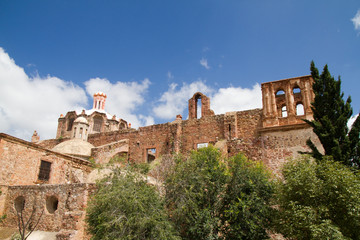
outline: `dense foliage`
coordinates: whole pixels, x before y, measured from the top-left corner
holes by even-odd
[[[272,183],[269,180],[269,175],[261,164],[250,161],[242,155],[238,155],[230,159],[222,159],[218,150],[212,147],[208,147],[192,153],[190,157],[186,159],[179,157],[172,172],[168,176],[165,183],[166,195],[166,203],[171,217],[178,229],[183,239],[264,239],[268,238],[266,230],[271,209],[269,203],[273,189]]]
[[[279,182],[276,194],[276,206],[279,211],[275,222],[276,230],[284,235],[288,239],[306,240],[313,239],[360,239],[360,179],[359,175],[340,163],[326,160],[316,162],[312,158],[305,156],[304,158],[288,162],[284,167],[282,171],[284,179]]]
[[[349,132],[347,125],[348,121],[352,115],[351,100],[349,96],[345,103],[343,97],[344,95],[341,91],[341,79],[335,80],[330,74],[330,73],[326,64],[321,75],[320,74],[313,61],[311,64],[311,74],[314,80],[313,89],[315,96],[314,102],[312,104],[312,108],[314,119],[313,121],[304,120],[312,127],[314,132],[318,137],[325,151],[325,155],[332,156],[334,160],[350,166],[360,167],[360,143],[359,139],[360,129],[360,119],[358,116]],[[312,151],[312,155],[317,159],[321,159],[323,156],[310,139],[306,142]]]
[[[173,240],[180,239],[177,235],[167,216],[162,199],[153,186],[149,185],[143,175],[137,170],[129,165],[121,170],[115,169],[112,175],[104,179],[97,183],[97,191],[91,199],[87,209],[87,216],[88,230],[93,235],[92,239],[112,240],[117,239],[166,239]]]

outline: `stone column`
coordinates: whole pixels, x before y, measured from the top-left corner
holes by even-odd
[[[294,99],[293,92],[289,83],[289,81],[286,86],[286,94],[285,92],[286,101],[288,116],[292,116],[296,115],[294,106]]]
[[[277,108],[275,96],[276,92],[275,94],[273,84],[270,84],[270,91],[271,103],[271,107],[272,111],[271,112],[271,116],[276,118],[278,117],[277,114]]]

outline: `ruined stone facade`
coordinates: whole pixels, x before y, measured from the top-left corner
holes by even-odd
[[[58,120],[58,126],[57,131],[56,138],[72,138],[77,131],[79,134],[79,128],[74,127],[74,123],[77,118],[82,117],[86,119],[88,123],[88,132],[82,132],[83,136],[90,134],[96,133],[107,132],[115,131],[128,128],[128,124],[125,120],[117,118],[115,115],[111,115],[105,111],[105,103],[107,96],[103,93],[99,92],[99,93],[94,94],[93,108],[90,110],[84,110],[79,114],[76,113],[76,111],[72,111],[68,112],[65,116],[61,114]]]
[[[35,192],[37,196],[36,201],[39,205],[39,211],[46,208],[46,199],[58,201],[57,209],[46,216],[46,220],[39,225],[40,229],[59,232],[59,239],[82,239],[87,237],[84,233],[84,211],[89,194],[94,186],[87,180],[92,179],[91,167],[87,159],[91,158],[98,163],[106,163],[116,156],[126,157],[129,162],[150,162],[166,154],[179,153],[186,154],[193,150],[212,144],[220,149],[225,156],[232,156],[241,152],[254,161],[261,161],[276,174],[281,166],[288,157],[296,156],[299,151],[307,151],[306,140],[310,138],[321,148],[320,143],[310,127],[301,119],[312,119],[310,104],[314,97],[311,86],[313,81],[310,75],[282,80],[262,84],[263,108],[244,111],[235,111],[217,115],[211,110],[210,99],[202,93],[195,93],[189,101],[189,117],[186,121],[179,114],[173,122],[142,127],[136,129],[130,128],[124,120],[111,117],[104,111],[106,95],[101,93],[94,95],[94,103],[91,113],[84,111],[79,115],[74,112],[68,112],[65,117],[60,117],[56,139],[39,141],[38,136],[34,135],[34,144],[4,134],[0,135],[0,159],[3,169],[0,179],[4,195],[0,196],[1,212],[9,214],[8,225],[14,225],[14,212],[16,199],[22,195],[30,203],[36,200],[30,196]],[[42,161],[51,163],[50,177],[39,182]],[[81,154],[72,147],[80,147],[90,152]],[[26,174],[29,169],[32,174]],[[37,182],[44,185],[37,186]]]

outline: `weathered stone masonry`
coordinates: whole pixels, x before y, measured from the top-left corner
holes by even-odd
[[[7,226],[16,226],[15,210],[17,202],[25,198],[27,211],[35,201],[38,213],[44,210],[44,218],[37,229],[58,232],[58,239],[87,239],[84,218],[88,197],[94,190],[94,185],[86,182],[95,174],[88,159],[92,158],[98,163],[106,163],[115,156],[125,157],[132,162],[149,162],[165,154],[178,153],[186,154],[201,147],[212,144],[219,148],[224,155],[233,156],[241,152],[252,160],[261,161],[276,174],[287,158],[295,156],[301,151],[307,151],[306,141],[309,137],[321,148],[320,143],[310,127],[301,119],[312,119],[310,104],[314,97],[311,86],[313,81],[310,76],[296,77],[262,84],[263,108],[244,111],[236,111],[216,115],[210,108],[210,98],[201,93],[195,93],[189,101],[189,119],[183,120],[179,114],[173,122],[142,127],[134,129],[124,120],[109,116],[104,110],[106,95],[100,93],[94,97],[94,108],[89,112],[84,111],[80,114],[70,112],[59,118],[57,135],[58,139],[39,141],[39,136],[34,134],[33,140],[37,145],[5,134],[0,134],[0,186],[3,193],[0,197],[0,214],[6,213],[9,217],[5,222]],[[65,149],[75,145],[89,150],[89,156],[72,151],[65,154],[56,152],[48,149]],[[39,180],[42,160],[48,164],[43,166],[52,166],[49,175],[45,180]]]

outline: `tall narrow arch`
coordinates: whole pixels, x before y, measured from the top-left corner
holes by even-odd
[[[286,117],[288,116],[287,108],[286,105],[282,105],[281,110],[281,117],[285,118]]]
[[[67,131],[71,131],[72,129],[75,118],[74,117],[70,117],[68,120],[67,129]]]
[[[214,113],[210,108],[210,98],[199,92],[196,92],[190,100],[189,98],[189,119],[196,119],[208,116],[214,115]]]
[[[304,105],[300,102],[296,104],[296,115],[299,116],[303,115],[305,114],[304,109]]]

